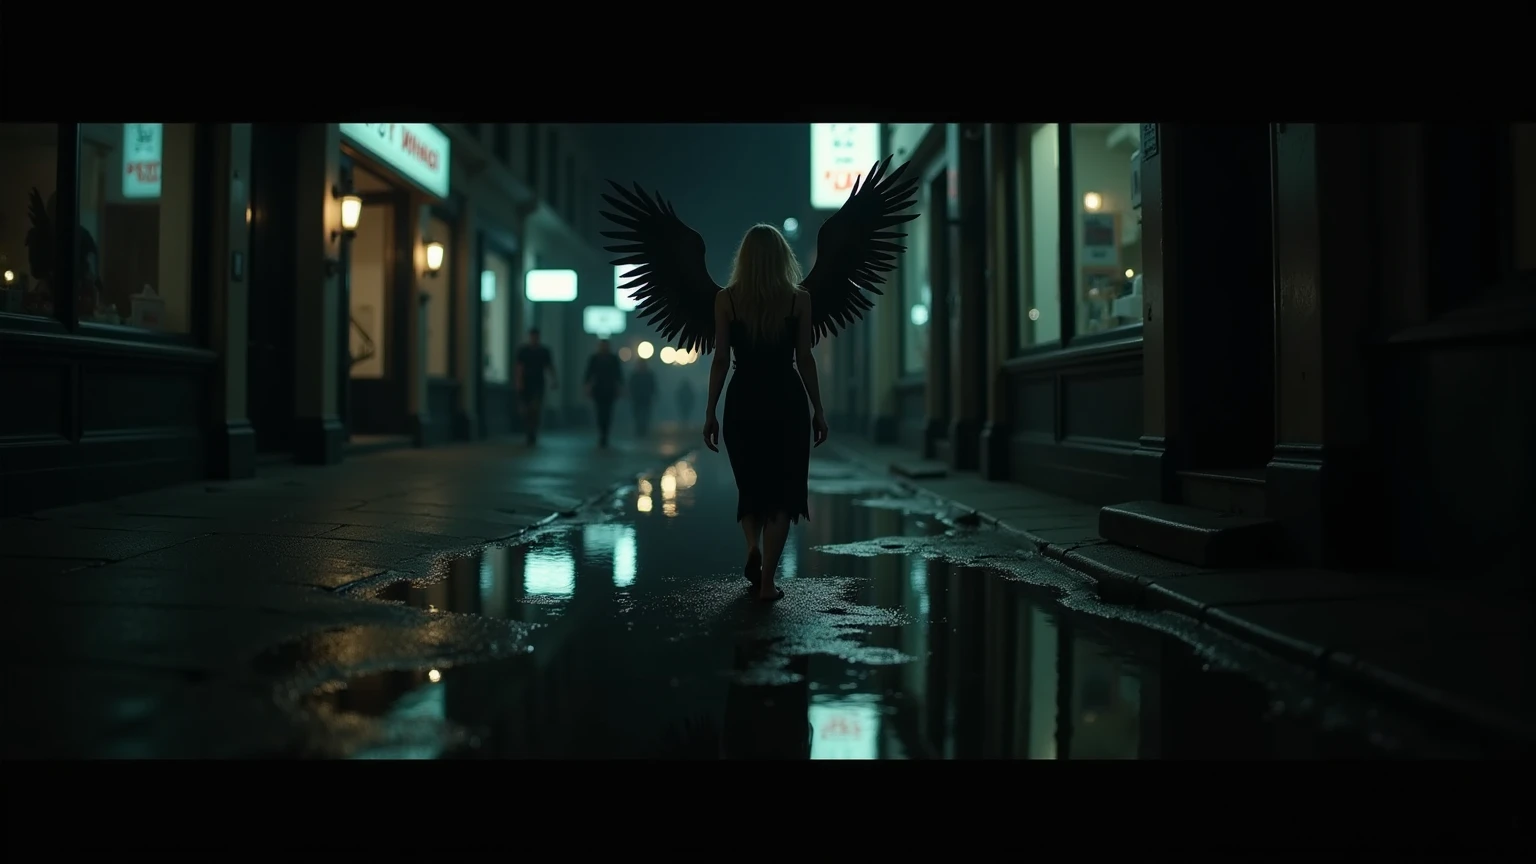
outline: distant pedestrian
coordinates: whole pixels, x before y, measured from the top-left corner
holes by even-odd
[[[656,387],[655,376],[649,369],[646,359],[638,359],[635,370],[630,376],[627,389],[633,412],[635,427],[635,432],[638,437],[648,436],[653,401]]]
[[[593,400],[597,421],[600,446],[606,448],[608,444],[614,403],[621,395],[622,369],[618,357],[612,353],[607,339],[599,339],[596,351],[589,359],[585,376],[586,394]]]
[[[689,379],[684,378],[680,383],[676,392],[676,399],[680,420],[684,424],[689,423],[693,417],[695,401],[695,391]]]
[[[516,356],[515,383],[523,409],[527,443],[532,446],[537,440],[546,388],[546,377],[550,389],[559,387],[552,355],[548,348],[541,344],[540,330],[534,326],[528,330],[528,341],[519,348]]]

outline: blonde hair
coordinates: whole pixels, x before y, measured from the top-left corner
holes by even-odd
[[[737,251],[731,277],[727,286],[734,315],[744,326],[753,342],[777,338],[793,308],[793,300],[802,279],[800,266],[793,250],[779,231],[774,226],[759,223],[746,232]]]

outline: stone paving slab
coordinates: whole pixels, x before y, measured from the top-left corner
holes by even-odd
[[[675,437],[599,450],[589,436],[551,435],[531,452],[518,440],[369,453],[332,467],[264,466],[256,479],[223,483],[197,483],[0,520],[0,573],[10,600],[0,614],[0,639],[9,683],[27,693],[26,710],[5,712],[5,758],[63,756],[173,756],[198,758],[284,752],[296,743],[269,737],[284,725],[261,720],[273,711],[254,671],[256,660],[295,640],[322,641],[340,626],[404,651],[420,626],[409,609],[351,598],[338,590],[389,574],[424,575],[444,557],[510,538],[611,492],[612,488],[685,452]],[[429,631],[447,644],[464,636],[445,623]]]
[[[1109,543],[1097,535],[1097,508],[1015,484],[984,481],[973,472],[953,472],[939,480],[902,480],[910,488],[942,499],[1016,535],[1025,544],[1077,571],[1107,601],[1189,615],[1310,667],[1421,709],[1442,712],[1452,721],[1484,731],[1496,730],[1520,749],[1536,744],[1536,701],[1531,698],[1529,678],[1531,631],[1527,605],[1482,599],[1444,581],[1413,576],[1377,575],[1295,568],[1263,570],[1219,570],[1180,563]],[[846,458],[878,470],[912,458],[905,450],[862,443],[837,447]]]

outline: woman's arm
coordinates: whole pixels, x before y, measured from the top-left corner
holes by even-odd
[[[730,323],[725,292],[721,291],[716,294],[715,311],[715,325],[716,335],[714,351],[710,367],[706,417],[712,418],[716,416],[718,401],[722,391],[730,363]]]
[[[812,343],[811,296],[807,293],[797,298],[796,309],[799,328],[796,350],[796,361],[798,370],[812,405],[815,418],[824,418],[816,361],[812,352]]]

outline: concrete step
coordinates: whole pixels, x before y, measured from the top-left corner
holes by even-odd
[[[1153,501],[1139,501],[1103,507],[1099,514],[1099,535],[1110,542],[1139,549],[1157,556],[1204,568],[1235,568],[1260,566],[1275,562],[1280,546],[1280,524],[1275,520],[1263,517],[1245,516]]]
[[[1200,509],[1245,516],[1261,517],[1266,515],[1265,475],[1263,469],[1239,470],[1194,470],[1178,472],[1183,504]]]

